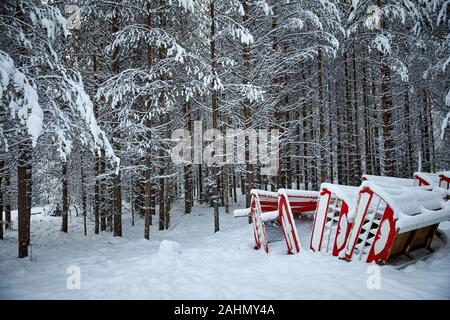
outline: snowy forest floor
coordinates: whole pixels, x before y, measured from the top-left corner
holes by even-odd
[[[246,223],[246,219],[234,219],[232,214],[226,215],[221,207],[221,231],[214,235],[212,209],[205,206],[195,205],[192,216],[184,216],[180,204],[173,209],[172,227],[171,231],[157,231],[157,223],[152,226],[150,241],[143,239],[143,220],[137,217],[135,226],[131,226],[131,215],[125,210],[123,218],[123,238],[113,237],[110,232],[103,232],[99,235],[93,235],[93,221],[89,221],[87,237],[83,235],[82,217],[71,216],[68,235],[60,232],[61,217],[53,217],[40,214],[32,215],[31,229],[32,258],[17,259],[17,218],[14,212],[14,230],[6,232],[5,240],[0,242],[0,299],[401,299],[450,299],[450,244],[440,248],[429,259],[415,263],[401,270],[388,266],[381,267],[381,289],[369,289],[367,285],[369,265],[359,261],[345,262],[325,254],[318,254],[304,250],[298,255],[287,255],[284,242],[271,243],[269,255],[253,249],[252,226]],[[81,273],[81,289],[70,290],[66,288],[67,268],[73,265],[79,266]],[[308,246],[312,221],[301,220],[300,232],[303,248]],[[439,226],[450,238],[450,221]],[[243,207],[244,199],[242,198],[232,209]],[[162,240],[178,242],[179,246]]]

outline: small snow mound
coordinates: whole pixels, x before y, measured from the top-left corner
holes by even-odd
[[[161,254],[171,255],[176,254],[181,254],[181,245],[177,242],[175,242],[167,240],[163,240],[160,245],[158,253]]]

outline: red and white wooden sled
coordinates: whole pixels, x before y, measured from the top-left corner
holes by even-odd
[[[299,252],[300,248],[297,231],[294,218],[294,215],[309,213],[314,213],[317,203],[319,193],[314,191],[308,191],[281,189],[277,192],[272,192],[254,189],[251,192],[251,206],[249,209],[235,210],[234,215],[235,217],[251,215],[253,222],[253,232],[257,249],[262,249],[267,253],[269,252],[268,241],[265,224],[271,221],[279,221],[281,225],[283,233],[289,253],[294,253]]]
[[[439,175],[439,187],[444,190],[446,190],[446,200],[450,200],[450,171],[442,171],[437,173],[438,177]]]
[[[414,176],[414,185],[417,186],[421,186],[425,187],[429,186],[433,189],[435,189],[439,187],[439,175],[437,174],[421,172],[415,172],[413,178]]]
[[[442,192],[443,196],[446,200],[450,200],[450,172],[448,171],[446,172],[439,172],[435,174],[431,173],[417,172],[414,173],[414,180],[416,186],[429,187],[433,190]]]
[[[258,249],[263,249],[267,254],[269,250],[268,246],[268,242],[265,225],[265,221],[270,221],[276,219],[277,215],[278,201],[278,194],[275,192],[271,192],[255,189],[251,189],[251,205],[250,212],[253,222],[253,229],[255,242]]]
[[[357,205],[353,215],[349,218],[354,223],[348,239],[345,254],[345,260],[359,259],[368,262],[386,263],[392,258],[403,255],[409,257],[413,251],[424,248],[431,250],[430,245],[440,222],[450,219],[450,203],[443,200],[442,192],[424,189],[423,187],[413,187],[397,184],[390,180],[379,177],[377,181],[366,179],[360,187]]]
[[[348,236],[352,228],[352,224],[349,220],[349,216],[354,210],[356,205],[359,188],[355,187],[326,183],[322,183],[321,186],[320,196],[315,215],[310,244],[310,249],[316,252],[331,252],[333,256],[338,256],[342,257],[345,252]]]
[[[294,215],[309,213],[314,213],[316,209],[318,200],[320,193],[316,191],[282,189],[278,189],[278,215],[282,228],[289,255],[300,252],[300,243],[296,226]]]
[[[376,183],[389,184],[396,186],[411,187],[415,186],[415,181],[414,179],[385,176],[368,175],[364,174],[361,179],[363,182],[366,181],[371,181]]]

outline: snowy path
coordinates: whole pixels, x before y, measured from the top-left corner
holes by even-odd
[[[17,231],[7,231],[5,240],[0,242],[0,299],[238,299],[394,299],[398,298],[415,299],[450,299],[450,247],[441,248],[426,261],[421,261],[400,271],[388,266],[381,267],[381,289],[371,290],[367,288],[368,264],[357,261],[348,263],[323,254],[315,254],[305,250],[300,255],[286,256],[283,242],[271,244],[269,256],[254,250],[251,225],[246,224],[245,219],[235,219],[230,215],[221,214],[221,231],[214,235],[211,209],[204,207],[195,207],[193,216],[182,216],[180,210],[175,210],[173,221],[174,230],[161,232],[153,226],[150,241],[143,240],[143,222],[138,218],[135,226],[131,227],[129,215],[124,217],[124,238],[114,238],[109,232],[85,237],[82,233],[82,218],[71,217],[68,235],[59,232],[61,218],[38,215],[32,215],[32,241],[33,259],[17,259]],[[72,265],[80,266],[81,273],[81,290],[68,290],[66,286],[66,268]],[[176,241],[181,245],[181,252],[159,249],[162,240]],[[301,228],[302,243],[305,248],[309,242],[311,223],[305,221]],[[450,222],[440,225],[450,238]],[[91,221],[87,232],[92,233],[93,227]]]

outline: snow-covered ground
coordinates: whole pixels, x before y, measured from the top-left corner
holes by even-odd
[[[271,243],[269,255],[253,249],[252,226],[247,224],[245,219],[236,219],[221,212],[221,231],[214,234],[211,208],[196,205],[192,216],[182,216],[182,209],[174,209],[171,231],[158,231],[156,224],[151,229],[151,241],[143,240],[143,221],[137,217],[135,226],[131,226],[131,218],[129,214],[124,215],[123,224],[124,230],[122,238],[114,237],[108,231],[94,236],[92,220],[89,224],[87,238],[82,233],[82,217],[71,217],[68,235],[59,232],[61,218],[36,214],[32,215],[32,258],[17,259],[17,230],[7,231],[5,240],[0,241],[0,299],[269,299],[450,299],[450,245],[441,248],[425,261],[419,261],[401,270],[386,265],[380,268],[380,289],[370,289],[367,284],[377,272],[374,266],[359,261],[345,262],[324,254],[313,253],[306,250],[297,255],[286,255],[284,242]],[[71,266],[78,266],[80,271],[81,289],[68,290],[66,283]],[[300,231],[303,248],[308,246],[312,222],[302,220]],[[440,227],[450,238],[450,222],[445,222]],[[243,199],[235,208],[242,207]]]

